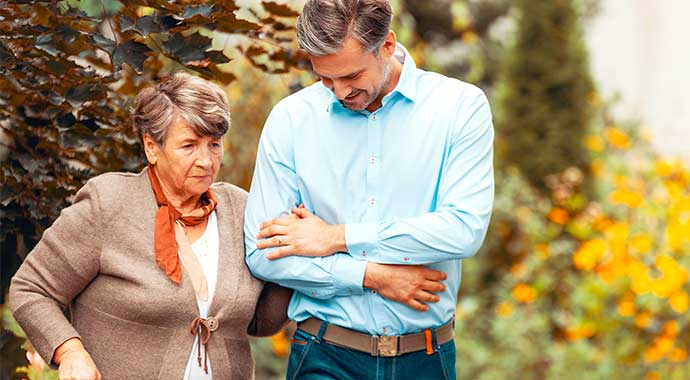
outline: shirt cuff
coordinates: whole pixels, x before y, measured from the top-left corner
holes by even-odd
[[[364,293],[363,282],[367,264],[367,261],[354,260],[349,255],[340,253],[342,254],[335,254],[337,259],[334,263],[333,268],[333,273],[336,295],[342,296],[355,295],[360,295]],[[350,261],[346,263],[341,263],[342,259]]]
[[[378,223],[351,223],[345,225],[345,237],[347,249],[351,256],[359,260],[366,260],[370,258],[375,254],[375,250],[378,233]]]

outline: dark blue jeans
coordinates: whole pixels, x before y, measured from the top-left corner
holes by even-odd
[[[456,350],[454,340],[439,346],[433,332],[434,352],[428,356],[425,350],[406,354],[395,357],[376,357],[364,352],[348,349],[325,342],[320,336],[314,336],[297,328],[292,343],[287,372],[286,380],[438,380],[454,380],[456,376],[455,366],[456,360]]]

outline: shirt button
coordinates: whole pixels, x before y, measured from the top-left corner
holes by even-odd
[[[375,207],[376,203],[375,198],[371,198],[369,202],[369,203],[371,207]]]
[[[367,254],[366,250],[363,250],[362,252],[362,256],[366,256]]]
[[[377,115],[375,114],[374,113],[371,117],[373,121],[376,121],[377,119]]]
[[[376,156],[373,155],[369,157],[369,160],[370,164],[375,164],[376,160]]]

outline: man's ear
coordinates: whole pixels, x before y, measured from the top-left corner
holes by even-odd
[[[155,165],[157,161],[160,154],[160,147],[149,134],[144,134],[143,139],[144,148],[147,159],[150,164]]]
[[[380,55],[385,58],[389,58],[393,56],[395,52],[397,44],[397,38],[394,31],[390,30],[380,49]]]

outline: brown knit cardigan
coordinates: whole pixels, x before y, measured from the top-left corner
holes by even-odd
[[[65,209],[28,256],[12,280],[10,291],[10,305],[16,319],[40,355],[49,362],[57,347],[69,338],[79,336],[105,379],[182,379],[194,338],[188,328],[199,312],[190,280],[184,271],[181,285],[174,284],[157,264],[154,255],[154,225],[157,207],[146,170],[138,174],[108,173],[91,179],[76,195],[73,205]],[[216,183],[211,187],[218,201],[217,212],[220,243],[217,286],[208,315],[218,318],[219,328],[212,334],[208,348],[214,379],[253,379],[254,367],[247,335],[270,335],[280,329],[287,320],[286,310],[292,291],[253,278],[245,263],[243,226],[246,192],[235,186],[224,183]],[[71,323],[64,317],[63,309],[70,307]]]

